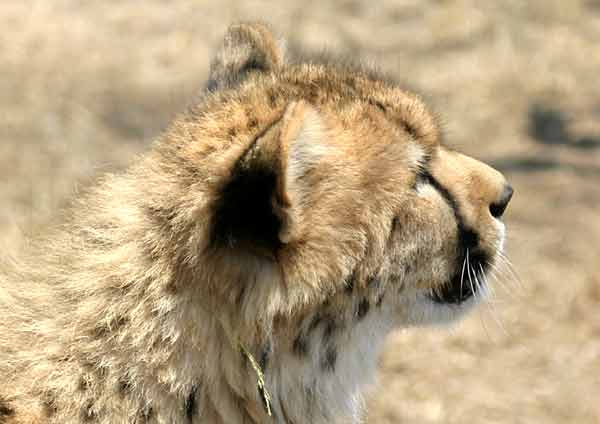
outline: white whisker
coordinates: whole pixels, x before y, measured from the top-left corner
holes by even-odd
[[[502,251],[498,251],[497,253],[499,258],[501,261],[506,267],[513,280],[517,285],[519,289],[523,289],[524,286],[521,279],[516,271],[516,270],[509,259]]]
[[[490,270],[488,273],[488,277],[491,276],[500,288],[509,295],[513,300],[515,296],[514,292],[507,284],[503,279],[499,278],[497,274],[501,274],[501,270],[499,269],[497,264],[492,263],[488,263]],[[492,285],[489,286],[492,287]]]
[[[463,260],[463,264],[461,273],[460,288],[460,297],[462,300],[463,292],[464,276],[466,264],[467,262],[467,258],[466,256]],[[468,249],[467,251],[467,256],[468,254]]]
[[[486,302],[488,307],[488,311],[489,311],[492,317],[504,335],[509,336],[508,332],[506,328],[499,317],[501,317],[500,316],[495,306],[494,302]],[[483,268],[481,264],[480,263],[480,268],[483,276]]]
[[[482,290],[486,290],[489,294],[485,302],[487,310],[494,320],[504,335],[508,335],[507,331],[501,320],[499,319],[499,315],[494,302],[489,298],[494,296],[493,288],[491,286],[486,280],[486,275],[483,269],[482,264],[479,264],[480,272],[479,274],[484,283],[479,283]],[[488,334],[487,327],[483,323],[484,329]],[[477,274],[474,269],[474,273],[476,276],[476,282],[477,280]]]
[[[475,290],[471,275],[471,267],[469,262],[469,258],[470,254],[469,249],[466,249],[466,261],[467,267],[466,265],[467,271],[467,273],[470,285],[471,290],[474,296],[476,297],[476,290]]]
[[[482,303],[487,303],[487,299],[486,299],[482,290],[483,288],[482,283],[479,282],[476,270],[471,267],[470,263],[468,263],[467,268],[470,284],[471,282],[471,288],[473,292],[473,296],[477,299],[481,299]],[[479,318],[487,338],[491,341],[493,341],[491,334],[488,330],[482,311],[481,307],[478,311]],[[474,284],[471,278],[471,270],[473,272]],[[467,262],[469,257],[469,253],[467,249]],[[474,290],[473,284],[478,289]]]

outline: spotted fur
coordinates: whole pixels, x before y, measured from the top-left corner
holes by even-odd
[[[457,292],[456,278],[469,255],[481,265],[480,280],[502,246],[505,226],[497,218],[505,206],[506,181],[498,172],[443,145],[438,126],[420,98],[368,68],[321,58],[289,61],[268,28],[259,24],[232,25],[216,57],[203,97],[172,123],[151,149],[124,173],[103,176],[93,188],[76,199],[60,227],[31,242],[30,252],[0,266],[0,424],[82,423],[302,423],[359,422],[361,411],[361,396],[375,372],[378,353],[389,331],[408,325],[448,321],[461,315],[476,302],[476,293]]]

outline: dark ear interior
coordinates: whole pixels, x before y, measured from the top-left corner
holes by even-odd
[[[274,210],[272,200],[277,185],[277,176],[274,170],[265,168],[245,169],[241,167],[237,167],[221,194],[215,213],[213,232],[213,241],[221,247],[233,248],[238,247],[250,247],[254,250],[258,248],[266,251],[271,251],[280,245],[279,236],[281,222]]]
[[[221,189],[214,210],[212,233],[212,241],[219,247],[238,248],[260,254],[270,256],[281,246],[299,239],[304,229],[309,223],[305,222],[307,199],[315,187],[315,181],[311,180],[308,176],[330,149],[324,142],[326,138],[322,121],[318,111],[303,101],[296,101],[289,103],[280,120],[263,133],[239,158]]]
[[[272,253],[281,243],[279,237],[282,222],[280,218],[280,204],[277,193],[278,181],[281,174],[279,151],[279,123],[275,125],[259,138],[242,156],[235,165],[221,192],[214,211],[213,228],[213,242],[221,247],[250,249],[255,252],[259,250],[263,253]]]
[[[211,65],[207,89],[211,91],[234,87],[242,81],[252,72],[269,72],[281,66],[283,59],[283,53],[280,46],[269,29],[264,24],[253,23],[251,24],[237,24],[230,27],[218,52]]]

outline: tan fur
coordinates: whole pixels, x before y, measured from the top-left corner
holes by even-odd
[[[451,305],[430,300],[460,272],[465,229],[477,235],[475,249],[492,263],[503,239],[503,224],[490,214],[490,204],[497,202],[506,183],[497,171],[441,145],[438,126],[419,98],[364,68],[324,61],[288,65],[278,43],[263,24],[242,24],[231,27],[213,64],[205,95],[170,127],[126,173],[106,176],[76,203],[62,226],[30,244],[36,247],[17,261],[1,265],[0,283],[0,423],[263,423],[318,423],[359,420],[361,394],[375,371],[378,349],[392,328],[453,319],[474,303],[474,296]],[[258,373],[250,363],[255,359],[265,376],[266,392],[257,389]],[[269,394],[273,417],[268,417],[263,398]]]

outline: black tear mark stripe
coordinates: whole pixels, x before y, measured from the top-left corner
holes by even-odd
[[[460,245],[465,249],[471,249],[475,247],[479,244],[479,237],[477,233],[466,225],[460,212],[460,208],[457,201],[447,188],[442,185],[429,173],[427,171],[423,171],[423,175],[427,182],[433,186],[442,196],[451,208],[452,208],[458,228]]]

